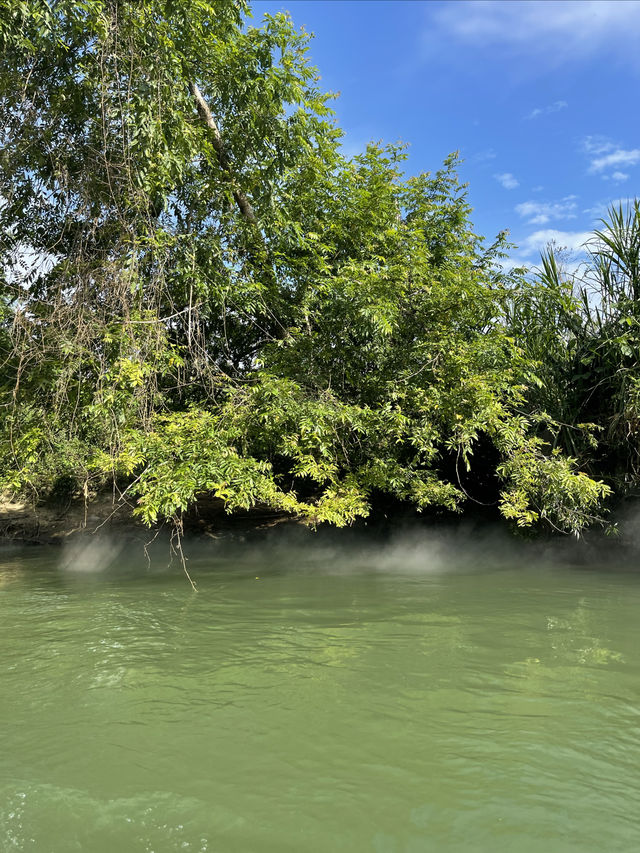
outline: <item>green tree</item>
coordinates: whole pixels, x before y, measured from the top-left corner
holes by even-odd
[[[505,516],[524,526],[545,519],[560,530],[579,531],[593,516],[608,488],[578,471],[574,460],[548,446],[536,425],[547,416],[525,402],[534,378],[532,362],[507,329],[505,307],[514,284],[498,267],[505,239],[486,250],[472,230],[465,189],[457,180],[455,155],[435,174],[404,178],[404,152],[397,146],[372,146],[349,162],[339,152],[340,133],[305,55],[309,39],[284,15],[268,16],[260,28],[245,25],[246,6],[236,1],[163,2],[0,0],[0,193],[5,277],[15,308],[0,400],[5,416],[0,434],[0,478],[5,487],[42,494],[62,479],[89,488],[115,476],[137,496],[143,519],[176,518],[204,492],[221,497],[229,510],[261,504],[341,525],[368,513],[373,493],[392,495],[421,509],[434,505],[458,510],[487,470],[497,479],[496,495]],[[28,276],[20,273],[26,257],[37,260]]]

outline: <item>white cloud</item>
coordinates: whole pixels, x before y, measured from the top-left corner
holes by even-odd
[[[616,198],[605,202],[601,202],[589,208],[583,210],[583,212],[591,217],[594,222],[596,222],[608,216],[608,210],[612,207],[617,208],[621,206],[624,208],[632,201],[628,198]]]
[[[602,48],[615,53],[616,57],[638,64],[636,52],[624,52],[621,47],[632,44],[640,32],[640,0],[626,0],[622,2],[607,0],[544,0],[463,0],[463,2],[438,4],[430,14],[430,34],[434,27],[445,30],[458,41],[486,49],[501,46],[534,55],[546,55],[551,63],[557,64],[570,59],[585,57]]]
[[[545,107],[539,108],[535,108],[532,112],[525,116],[525,119],[530,120],[537,118],[544,115],[547,115],[558,112],[567,107],[568,103],[562,100],[559,100]]]
[[[602,135],[587,135],[582,141],[582,148],[588,155],[601,154],[610,151],[618,146],[613,141],[607,137]]]
[[[491,148],[478,152],[470,157],[469,161],[473,163],[481,163],[489,161],[495,159],[497,155],[495,151]]]
[[[607,153],[603,154],[603,156],[592,159],[589,170],[591,172],[601,172],[610,167],[623,166],[627,167],[637,165],[640,161],[640,148],[628,149],[617,148]]]
[[[621,183],[630,177],[628,173],[617,167],[632,167],[640,164],[640,148],[628,149],[624,148],[618,143],[605,136],[599,135],[585,137],[582,142],[582,150],[589,158],[590,162],[588,172],[592,174],[599,174],[603,180],[612,180],[617,183]]]
[[[527,201],[516,205],[515,210],[521,217],[526,218],[529,224],[538,224],[542,225],[554,220],[559,220],[576,218],[576,213],[577,205],[575,200],[578,196],[570,195],[557,202],[545,202]]]
[[[502,173],[500,174],[496,174],[493,176],[505,189],[510,190],[517,188],[519,185],[519,181],[515,178],[513,174],[509,173]]]
[[[496,263],[506,274],[514,269],[522,269],[520,268],[529,269],[531,266],[531,261],[529,261],[514,255],[508,257],[502,258]]]
[[[591,237],[591,232],[569,232],[552,229],[543,229],[535,232],[528,236],[519,246],[519,250],[522,255],[527,256],[537,253],[546,247],[550,242],[561,248],[566,248],[571,251],[583,251],[584,245]]]

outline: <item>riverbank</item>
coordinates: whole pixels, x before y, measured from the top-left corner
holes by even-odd
[[[368,548],[378,545],[408,546],[421,555],[426,541],[443,545],[443,555],[471,549],[478,559],[499,560],[509,554],[514,560],[518,554],[533,562],[551,555],[560,562],[579,564],[607,563],[607,555],[630,567],[638,564],[640,557],[640,507],[637,500],[621,503],[612,514],[616,520],[617,535],[607,536],[599,529],[590,530],[578,539],[548,532],[516,531],[497,515],[477,507],[464,514],[418,514],[405,512],[399,506],[375,507],[370,517],[342,530],[326,524],[319,525],[313,534],[307,522],[284,513],[274,513],[263,507],[231,514],[225,513],[222,501],[203,496],[183,518],[183,533],[194,546],[226,541],[229,545],[247,543],[294,544],[306,551],[312,543],[315,552],[329,546]],[[144,551],[151,541],[168,542],[173,530],[167,523],[149,527],[134,515],[135,504],[110,494],[95,495],[90,501],[44,502],[38,506],[23,500],[0,499],[0,545],[57,546],[78,545],[83,548],[95,540],[128,543]]]
[[[126,530],[131,533],[142,528],[133,515],[133,508],[127,503],[122,501],[118,502],[109,497],[101,497],[89,503],[82,501],[73,501],[62,504],[52,503],[37,505],[24,501],[5,499],[0,501],[0,540],[20,542],[28,544],[57,544],[79,535],[94,534],[101,530],[111,533]]]
[[[91,536],[110,535],[147,542],[168,525],[159,524],[150,528],[134,515],[135,504],[111,495],[100,495],[89,501],[73,500],[62,502],[49,502],[35,505],[31,502],[0,498],[0,541],[39,545],[54,545]],[[265,529],[282,524],[305,526],[299,519],[283,513],[276,513],[259,506],[250,511],[226,514],[222,500],[203,498],[184,517],[185,531],[191,534],[214,538],[236,531]]]

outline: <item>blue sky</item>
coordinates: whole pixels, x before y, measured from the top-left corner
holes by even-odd
[[[259,0],[251,4],[256,25],[264,12],[289,11],[295,24],[315,34],[310,54],[321,75],[322,88],[341,93],[334,105],[339,125],[346,131],[345,150],[350,154],[361,151],[369,140],[410,143],[407,172],[435,171],[449,152],[459,150],[464,161],[460,175],[468,184],[475,228],[489,240],[505,227],[519,247],[512,255],[519,262],[536,263],[539,249],[553,238],[559,245],[575,248],[583,242],[610,202],[640,196],[640,0],[361,0]]]

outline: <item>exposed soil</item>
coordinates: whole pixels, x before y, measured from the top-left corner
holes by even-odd
[[[63,503],[46,503],[35,506],[29,503],[0,498],[0,540],[19,542],[30,544],[61,544],[69,540],[88,536],[108,534],[147,541],[154,536],[160,526],[150,529],[133,515],[134,506],[126,501],[119,501],[109,494],[96,497],[87,502],[80,500],[74,500]],[[227,515],[220,500],[202,498],[184,517],[184,530],[188,533],[216,538],[227,535],[235,530],[260,529],[284,523],[300,524],[297,519],[259,507],[247,512]]]
[[[71,537],[96,533],[100,531],[109,532],[121,531],[125,529],[129,532],[138,532],[148,537],[149,532],[132,516],[132,507],[125,502],[117,503],[110,496],[97,498],[87,504],[83,501],[72,501],[65,504],[44,504],[36,506],[29,503],[9,500],[0,500],[0,539],[37,544],[52,544],[64,542]]]

